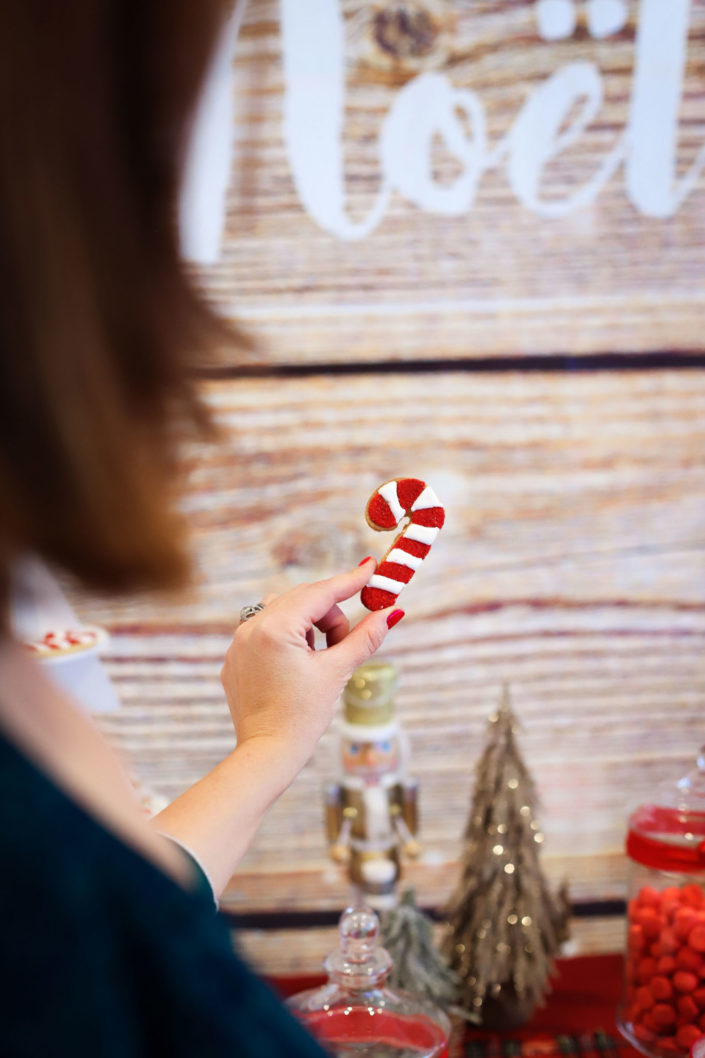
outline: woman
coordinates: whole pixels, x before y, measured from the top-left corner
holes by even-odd
[[[54,686],[8,633],[9,574],[17,557],[32,551],[96,590],[122,592],[178,586],[189,576],[183,527],[174,509],[175,433],[207,431],[209,420],[191,381],[188,367],[226,333],[189,282],[180,260],[174,219],[184,145],[205,65],[225,12],[217,0],[147,0],[8,0],[0,6],[0,233],[2,240],[0,336],[0,816],[3,973],[0,990],[0,1053],[6,1056],[256,1055],[260,1058],[319,1054],[319,1049],[232,952],[226,929],[213,913],[213,897],[221,893],[266,809],[302,768],[331,718],[338,695],[354,668],[373,653],[401,612],[371,614],[351,631],[338,603],[360,591],[373,570],[372,560],[321,583],[302,586],[276,599],[237,631],[221,673],[238,745],[222,763],[160,815],[155,828],[144,820],[119,762],[87,718]],[[314,625],[325,633],[329,649],[315,652],[308,645]]]

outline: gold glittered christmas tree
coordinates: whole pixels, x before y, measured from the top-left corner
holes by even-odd
[[[524,1022],[546,993],[555,955],[568,934],[569,904],[565,887],[553,895],[542,872],[539,859],[543,836],[533,812],[538,801],[534,783],[523,761],[514,738],[517,728],[506,687],[500,708],[490,720],[487,745],[478,763],[471,811],[465,834],[461,877],[446,909],[447,929],[442,947],[451,965],[461,978],[460,1005],[469,1019],[489,1028],[509,1028]]]

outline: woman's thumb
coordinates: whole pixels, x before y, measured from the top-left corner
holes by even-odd
[[[384,641],[389,630],[403,618],[405,612],[395,606],[384,610],[373,612],[362,619],[341,642],[328,649],[327,653],[335,658],[336,663],[345,672],[350,674],[377,651]]]

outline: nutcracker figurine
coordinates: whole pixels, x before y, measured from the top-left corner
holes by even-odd
[[[397,672],[389,662],[372,661],[358,667],[343,691],[344,716],[340,729],[340,755],[343,773],[341,781],[326,789],[326,824],[331,856],[335,862],[348,865],[350,879],[361,901],[378,908],[394,906],[396,884],[400,874],[400,848],[410,857],[418,856],[422,849],[415,836],[417,829],[417,782],[405,777],[406,741],[394,716],[393,692],[397,681]]]

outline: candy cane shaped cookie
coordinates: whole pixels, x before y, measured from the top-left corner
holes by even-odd
[[[398,595],[410,580],[425,558],[444,523],[445,511],[432,489],[422,480],[411,478],[397,478],[387,482],[379,487],[367,503],[366,518],[372,528],[379,531],[397,528],[406,515],[411,520],[394,541],[361,594],[361,601],[366,608],[373,611],[382,609],[394,604]]]

